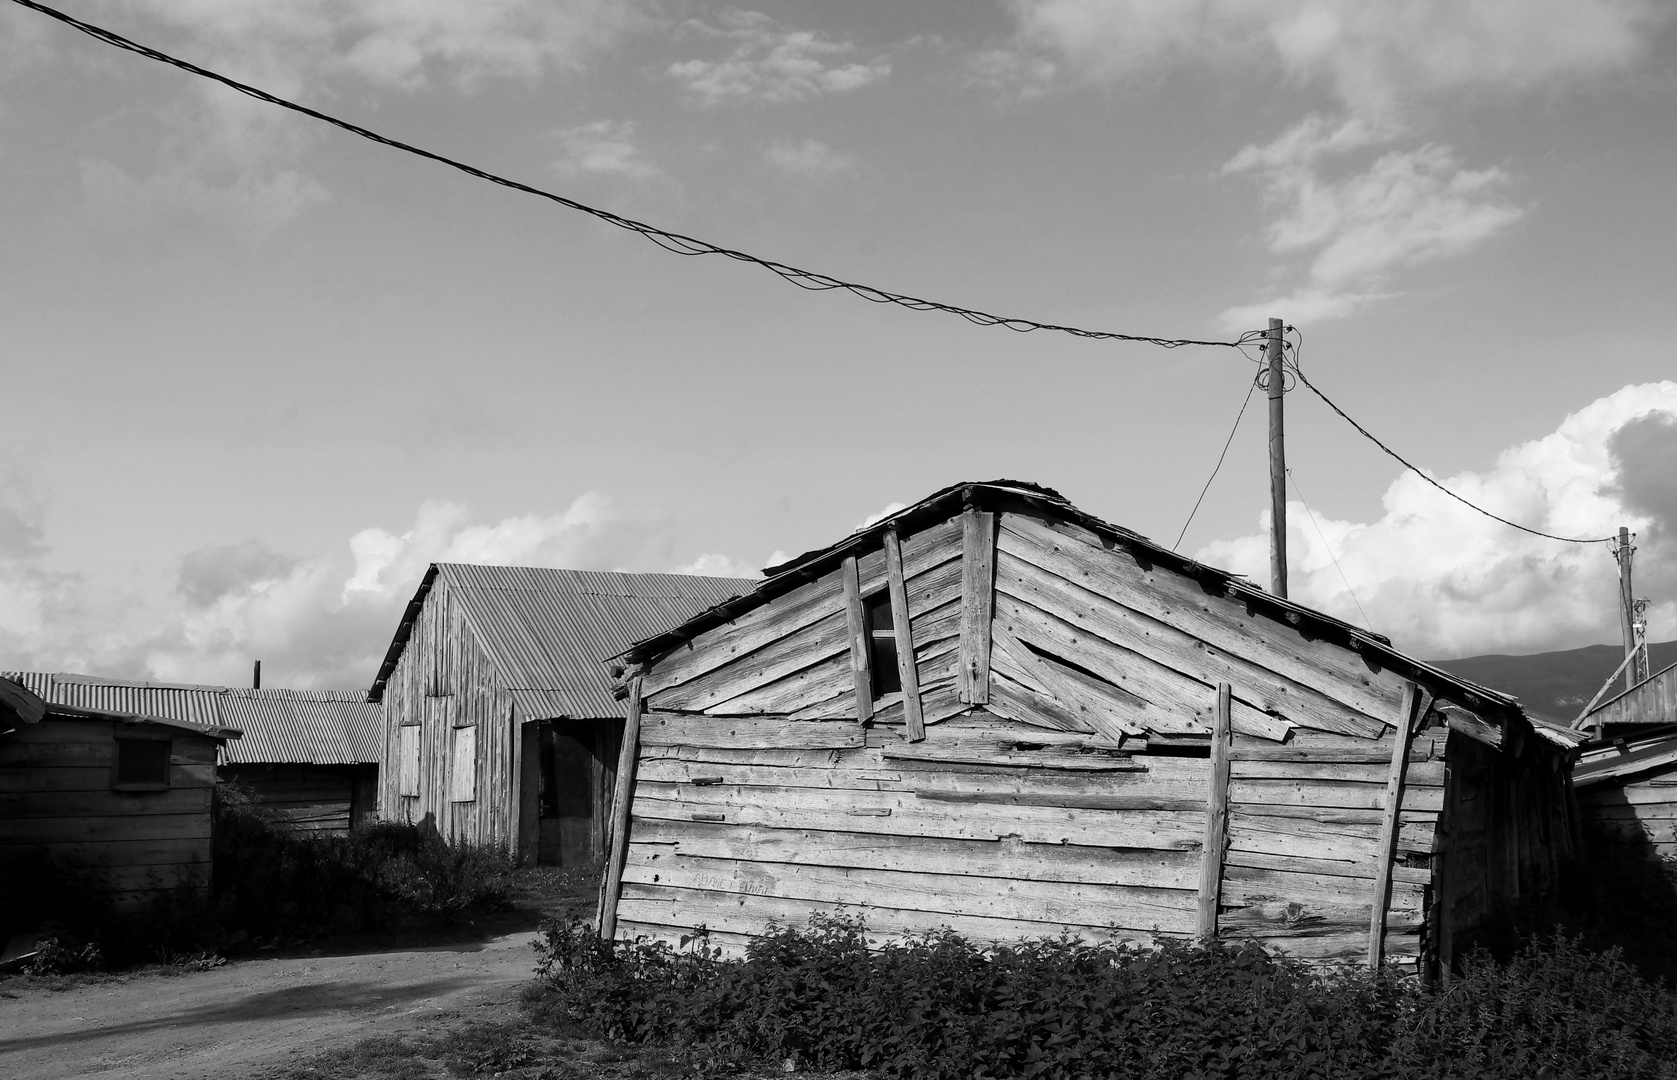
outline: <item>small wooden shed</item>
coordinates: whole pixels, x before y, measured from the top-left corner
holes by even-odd
[[[59,887],[94,895],[116,912],[132,911],[163,896],[206,897],[211,883],[213,806],[217,748],[240,735],[237,730],[158,717],[50,703],[16,682],[0,678],[0,930],[15,931],[52,911],[36,911],[45,875],[55,876]]]
[[[1626,852],[1650,858],[1677,858],[1677,668],[1674,664],[1579,718],[1576,726],[1594,733],[1592,740],[1586,744],[1572,773],[1583,818],[1592,825],[1591,834]]]
[[[748,580],[669,574],[636,574],[440,563],[430,566],[405,612],[368,697],[382,706],[380,805],[383,819],[429,822],[447,839],[505,846],[532,864],[597,864],[604,856],[603,820],[609,803],[625,706],[614,698],[602,661],[641,637],[682,621],[752,587]]]
[[[19,672],[7,675],[51,703],[168,718],[194,724],[238,728],[244,737],[220,746],[217,778],[238,782],[279,819],[302,832],[344,834],[352,825],[375,816],[383,711],[361,691],[303,691],[279,688],[256,689],[107,678],[65,673]]]
[[[1448,963],[1503,912],[1545,895],[1572,849],[1568,734],[1531,724],[1515,701],[1398,653],[1386,639],[1282,599],[1083,512],[1047,488],[1002,480],[953,486],[835,544],[772,568],[757,589],[628,649],[620,682],[631,705],[620,768],[633,771],[614,805],[611,857],[598,920],[606,936],[676,939],[704,928],[713,944],[736,949],[773,923],[800,925],[813,910],[860,913],[886,937],[948,927],[980,941],[1072,932],[1091,938],[1251,937],[1292,955]]]

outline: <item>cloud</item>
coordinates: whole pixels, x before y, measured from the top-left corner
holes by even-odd
[[[1296,83],[1326,85],[1349,111],[1366,116],[1390,116],[1416,99],[1475,89],[1523,90],[1624,67],[1643,53],[1654,29],[1671,17],[1670,7],[1653,0],[1411,0],[1370,4],[1361,0],[1015,0],[1010,4],[1018,24],[1018,49],[1050,52],[1083,78],[1107,80],[1186,63],[1280,68]]]
[[[456,502],[427,501],[406,529],[368,528],[355,533],[339,551],[303,555],[281,552],[255,540],[197,548],[182,556],[172,592],[157,597],[97,589],[85,577],[45,570],[37,502],[21,496],[16,485],[0,490],[0,536],[21,535],[26,542],[0,550],[0,669],[64,670],[116,676],[218,684],[244,684],[254,659],[261,659],[269,682],[299,688],[357,688],[369,685],[401,614],[431,561],[452,561],[608,570],[661,568],[672,565],[673,523],[664,517],[622,509],[598,491],[584,494],[558,513],[516,515],[485,523]],[[754,578],[754,569],[720,554],[705,554],[678,571]]]
[[[559,175],[568,177],[587,176],[614,176],[639,181],[646,181],[658,178],[663,174],[641,151],[636,141],[636,125],[629,121],[602,120],[559,131],[556,135],[562,153],[552,166]]]
[[[865,529],[907,508],[908,504],[900,501],[892,501],[877,512],[869,515],[853,527],[853,532]]]
[[[672,64],[666,73],[681,85],[687,102],[706,108],[737,101],[782,104],[853,91],[885,79],[892,69],[884,59],[848,61],[844,58],[858,51],[852,43],[828,41],[811,32],[787,29],[765,14],[733,9],[720,14],[717,27],[694,19],[685,25],[696,36],[729,43],[733,50],[722,60],[693,59]]]
[[[326,107],[338,91],[415,92],[442,84],[467,91],[493,78],[533,82],[549,74],[571,72],[626,33],[650,23],[641,3],[603,0],[264,0],[137,0],[104,19],[126,34],[270,91]],[[126,229],[186,217],[216,224],[249,241],[261,241],[330,198],[329,189],[301,163],[324,134],[315,126],[214,85],[182,78],[174,102],[149,111],[162,130],[146,133],[150,160],[89,159],[82,166],[82,188],[93,207]],[[29,59],[37,69],[42,50],[63,52],[72,39],[32,32],[12,44],[0,43],[0,60]]]
[[[1337,101],[1342,120],[1308,116],[1267,145],[1246,147],[1223,170],[1258,176],[1273,214],[1265,231],[1270,251],[1310,258],[1308,266],[1287,266],[1272,297],[1223,312],[1224,321],[1239,328],[1280,309],[1299,322],[1342,317],[1385,295],[1388,275],[1398,269],[1464,253],[1505,229],[1524,213],[1502,194],[1513,179],[1501,168],[1467,168],[1450,148],[1433,142],[1391,151],[1357,170],[1342,167],[1349,154],[1411,136],[1418,105],[1473,93],[1507,95],[1565,84],[1626,68],[1644,55],[1655,32],[1677,9],[1657,0],[1426,0],[1372,4],[1363,0],[1011,0],[1017,27],[1011,60],[986,55],[984,69],[1035,71],[1036,80],[1014,79],[1027,92],[1053,78],[1108,82],[1190,65],[1253,75],[1277,70],[1296,85],[1323,88]]]
[[[834,176],[854,172],[855,164],[852,158],[813,138],[805,138],[797,141],[786,139],[774,141],[764,151],[764,161],[773,168],[792,177],[810,179]]]
[[[1288,504],[1289,593],[1293,599],[1359,624],[1362,612],[1399,647],[1424,656],[1448,657],[1491,652],[1528,653],[1617,640],[1616,565],[1603,544],[1564,544],[1518,532],[1465,508],[1408,472],[1387,488],[1381,518],[1371,522],[1340,521],[1316,514],[1326,543],[1299,502]],[[1439,479],[1462,497],[1520,524],[1562,536],[1603,537],[1625,524],[1639,533],[1635,592],[1656,600],[1649,613],[1651,639],[1677,638],[1677,498],[1669,466],[1677,457],[1677,381],[1627,386],[1569,415],[1551,435],[1504,450],[1488,470]],[[1267,514],[1256,534],[1209,544],[1197,556],[1264,582],[1268,581]]]
[[[1448,148],[1435,144],[1383,153],[1365,167],[1334,178],[1327,169],[1342,158],[1386,140],[1387,134],[1356,117],[1337,124],[1312,114],[1268,145],[1245,147],[1223,167],[1224,174],[1256,172],[1264,182],[1267,200],[1278,211],[1266,227],[1267,245],[1276,255],[1309,257],[1304,283],[1284,297],[1231,309],[1221,316],[1226,323],[1244,328],[1271,311],[1284,310],[1295,321],[1317,321],[1346,315],[1382,294],[1378,291],[1392,271],[1464,253],[1514,224],[1525,212],[1502,196],[1511,179],[1502,169],[1466,169]]]
[[[716,577],[726,577],[748,579],[758,579],[762,576],[759,568],[749,563],[741,561],[720,553],[704,553],[692,561],[671,569],[671,573]],[[765,565],[774,565],[773,559]]]

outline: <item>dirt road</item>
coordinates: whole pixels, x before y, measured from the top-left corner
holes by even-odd
[[[513,1007],[520,987],[531,979],[535,959],[529,930],[485,941],[370,954],[245,960],[207,971],[180,975],[147,974],[55,992],[10,981],[0,987],[0,1077],[50,1080],[91,1076],[118,1078],[244,1078],[273,1066],[287,1065],[331,1047],[370,1036],[420,1031],[440,1013],[476,1008]]]

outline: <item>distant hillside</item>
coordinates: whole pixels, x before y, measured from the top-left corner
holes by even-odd
[[[1621,645],[1597,645],[1571,650],[1521,656],[1489,655],[1433,662],[1438,667],[1488,687],[1518,697],[1529,711],[1570,724],[1624,658]],[[1651,672],[1657,672],[1677,662],[1677,641],[1649,644]]]

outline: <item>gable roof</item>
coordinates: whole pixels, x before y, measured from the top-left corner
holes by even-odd
[[[675,574],[606,572],[524,567],[439,563],[431,565],[404,614],[368,697],[377,703],[397,664],[425,602],[440,579],[461,608],[480,645],[526,719],[615,717],[624,714],[625,706],[614,698],[603,663],[638,639],[683,622],[753,588],[753,580]]]
[[[1020,510],[1080,525],[1144,563],[1164,567],[1196,581],[1207,593],[1232,596],[1242,601],[1253,614],[1286,624],[1305,634],[1354,651],[1429,688],[1437,697],[1502,718],[1525,715],[1515,698],[1443,671],[1394,649],[1388,638],[1271,594],[1239,575],[1212,567],[1165,548],[1139,534],[1087,514],[1052,489],[1029,482],[1004,479],[954,484],[829,546],[808,552],[765,570],[766,578],[753,591],[723,603],[681,624],[644,639],[618,655],[632,663],[644,662],[834,569],[847,557],[878,549],[888,529],[908,534],[955,516],[967,507],[992,510]]]
[[[222,686],[109,679],[69,673],[18,672],[5,675],[58,709],[142,716],[180,726],[243,731],[243,739],[222,746],[221,764],[301,763],[327,765],[377,763],[381,759],[377,742],[381,725],[381,709],[360,692],[233,688]]]

